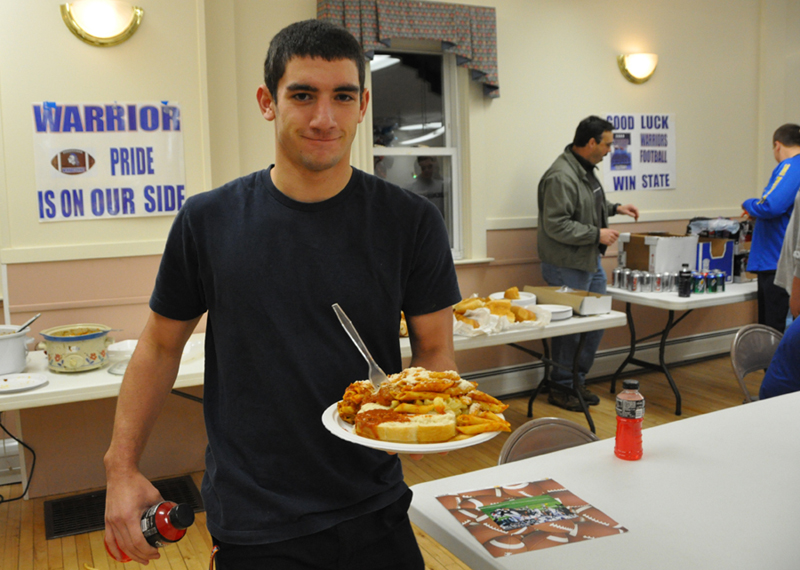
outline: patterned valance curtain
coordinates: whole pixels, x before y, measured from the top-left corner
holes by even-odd
[[[472,78],[483,83],[485,95],[494,98],[499,97],[499,89],[496,38],[496,17],[494,8],[435,2],[423,2],[407,0],[317,0],[317,19],[330,21],[346,28],[360,41],[367,57],[371,59],[375,50],[390,47],[392,39],[409,39],[441,41],[443,50],[455,54],[458,65],[470,69]]]

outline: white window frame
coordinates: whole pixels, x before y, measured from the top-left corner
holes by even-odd
[[[391,49],[381,49],[380,52],[395,53],[415,53],[442,56],[442,101],[444,110],[445,146],[441,147],[373,147],[369,163],[372,164],[372,158],[376,154],[383,156],[447,156],[451,162],[451,201],[445,205],[453,211],[446,211],[445,219],[452,241],[451,250],[454,260],[464,259],[463,218],[463,208],[462,135],[458,119],[460,115],[460,101],[458,85],[458,70],[454,54],[445,53],[440,49],[435,49],[414,47],[415,42],[408,42],[410,47],[402,46],[400,41],[394,41]]]

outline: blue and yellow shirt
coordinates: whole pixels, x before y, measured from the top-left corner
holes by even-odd
[[[772,271],[776,269],[788,223],[793,210],[794,201],[800,186],[800,154],[779,163],[773,171],[771,177],[760,198],[747,199],[743,204],[744,209],[756,220],[748,263],[747,271]]]

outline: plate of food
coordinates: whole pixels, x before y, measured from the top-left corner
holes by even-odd
[[[568,319],[573,316],[573,308],[565,305],[549,304],[542,304],[536,306],[551,313],[551,321],[556,321]]]
[[[419,368],[410,368],[391,376],[377,391],[368,380],[355,382],[347,388],[342,400],[329,406],[322,415],[322,423],[333,435],[349,442],[380,450],[398,453],[423,454],[439,453],[468,447],[488,441],[503,431],[510,431],[510,426],[501,413],[508,407],[495,398],[478,390],[477,384],[461,379],[455,371],[434,372]]]
[[[535,294],[529,292],[521,291],[516,287],[511,287],[505,291],[497,292],[490,294],[489,297],[492,300],[509,299],[513,305],[524,306],[535,304],[537,299]]]
[[[12,374],[0,375],[0,395],[4,394],[21,392],[34,389],[45,385],[49,382],[43,374],[32,374],[18,373]]]

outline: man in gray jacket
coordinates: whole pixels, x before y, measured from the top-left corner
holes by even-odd
[[[607,201],[601,184],[595,174],[595,168],[611,150],[613,124],[596,116],[590,116],[579,123],[573,141],[544,174],[538,186],[538,249],[544,279],[551,286],[567,286],[573,289],[602,293],[606,292],[607,278],[600,261],[607,247],[617,241],[619,232],[608,227],[608,216],[624,213],[638,221],[639,211],[633,204],[623,205]],[[565,387],[568,391],[551,390],[548,402],[571,411],[581,411],[580,401],[571,391],[573,380],[571,371],[580,336],[576,334],[552,338],[552,359],[563,367],[554,367],[551,373],[551,380]],[[579,358],[579,385],[574,387],[589,406],[599,404],[599,398],[585,387],[585,377],[592,365],[603,331],[587,333]]]

